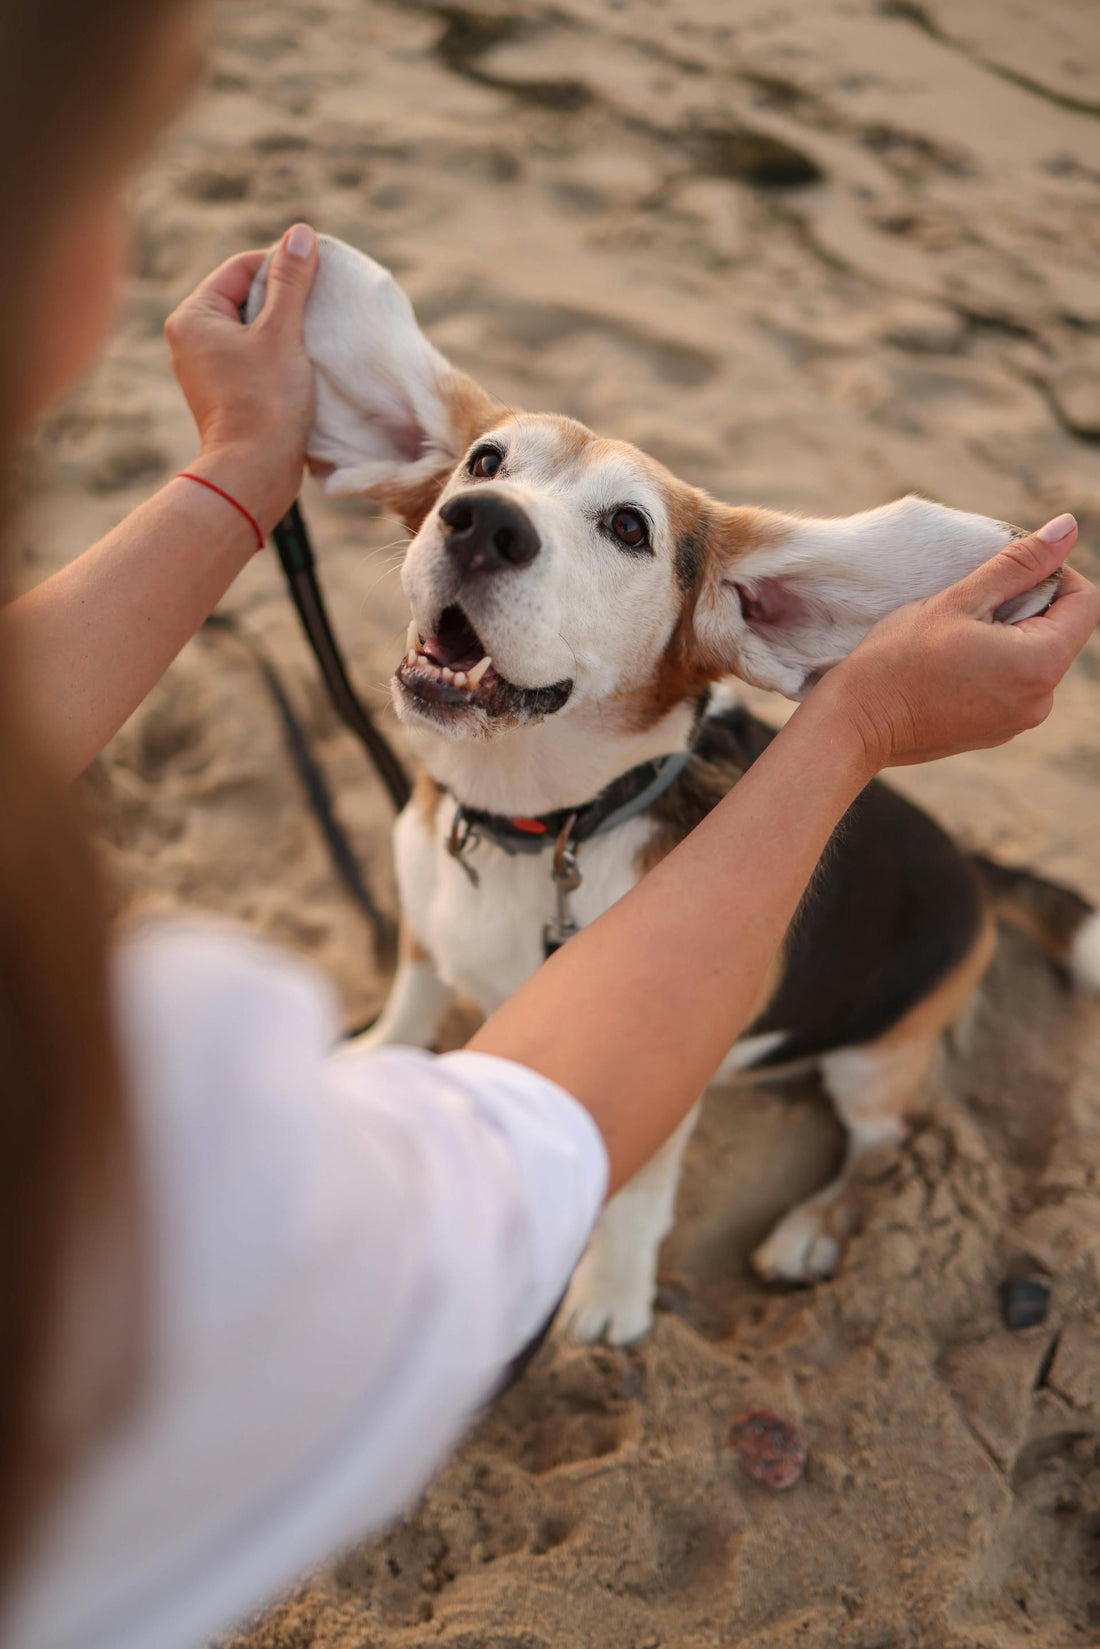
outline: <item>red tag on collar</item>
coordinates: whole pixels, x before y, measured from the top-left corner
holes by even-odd
[[[530,834],[545,834],[547,830],[547,825],[537,818],[523,817],[512,817],[509,821],[513,827]]]

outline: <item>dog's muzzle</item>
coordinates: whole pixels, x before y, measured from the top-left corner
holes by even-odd
[[[445,534],[445,548],[463,575],[526,566],[536,558],[541,547],[539,537],[529,518],[519,506],[491,490],[485,489],[464,493],[448,501],[439,511]]]

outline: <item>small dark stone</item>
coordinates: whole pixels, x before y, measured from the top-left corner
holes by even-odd
[[[1014,1276],[1005,1279],[1001,1286],[1001,1304],[1003,1321],[1008,1329],[1017,1330],[1038,1325],[1045,1321],[1049,1310],[1051,1295],[1050,1283],[1037,1278]]]

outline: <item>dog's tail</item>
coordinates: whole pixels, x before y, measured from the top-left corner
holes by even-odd
[[[1006,866],[977,853],[972,857],[991,894],[998,917],[1032,936],[1052,958],[1064,968],[1076,984],[1088,990],[1100,992],[1100,912],[1074,890],[1021,869]]]

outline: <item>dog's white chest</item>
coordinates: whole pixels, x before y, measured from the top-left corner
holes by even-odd
[[[455,804],[442,802],[430,826],[411,808],[399,820],[394,841],[401,904],[413,933],[431,954],[442,979],[488,1014],[505,1001],[545,958],[543,933],[557,911],[550,848],[536,854],[510,854],[486,839],[469,851],[467,862],[477,875],[477,886],[447,848]],[[638,881],[637,857],[654,832],[652,821],[640,817],[579,846],[578,855],[582,885],[569,897],[572,916],[581,927],[594,920]]]

